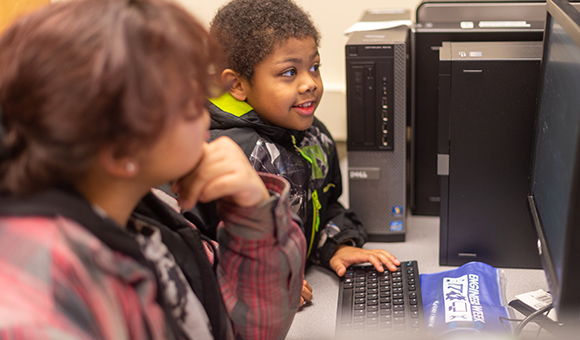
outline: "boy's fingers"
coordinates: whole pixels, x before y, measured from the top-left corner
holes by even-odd
[[[313,295],[312,292],[305,287],[304,286],[302,290],[302,294],[301,296],[303,301],[307,303],[310,303],[312,300]]]
[[[312,292],[312,288],[306,280],[305,281],[304,279],[303,284],[308,290]]]
[[[380,273],[384,272],[383,263],[378,257],[372,254],[369,257],[368,261],[378,270],[376,271],[382,272]]]
[[[346,268],[339,259],[331,259],[330,267],[336,272],[339,277],[341,277],[345,274],[346,270]]]

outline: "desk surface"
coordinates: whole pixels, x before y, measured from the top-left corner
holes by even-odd
[[[339,279],[334,272],[317,266],[312,266],[306,270],[306,279],[312,287],[314,297],[311,305],[305,307],[297,313],[286,339],[291,340],[320,339],[333,339],[335,329]],[[369,249],[381,248],[393,253],[400,261],[411,260],[418,260],[420,273],[430,273],[448,270],[457,267],[439,266],[439,217],[409,216],[407,220],[406,242],[386,243],[377,243],[369,242],[364,247]],[[512,300],[519,294],[540,289],[548,290],[548,285],[543,271],[526,269],[502,269],[505,279],[505,284],[507,303]],[[522,317],[522,315],[516,312],[516,316]]]

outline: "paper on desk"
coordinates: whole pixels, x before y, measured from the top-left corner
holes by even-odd
[[[349,28],[344,32],[345,35],[349,34],[353,32],[364,31],[368,31],[386,29],[401,26],[410,26],[413,22],[410,20],[392,20],[390,21],[360,21],[356,23]]]
[[[551,294],[541,289],[539,290],[522,294],[516,295],[516,298],[522,302],[535,310],[538,310],[552,303],[552,298]],[[552,308],[548,314],[548,317],[555,321],[557,320],[557,316],[555,310]]]

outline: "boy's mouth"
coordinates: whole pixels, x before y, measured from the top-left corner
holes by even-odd
[[[315,101],[311,101],[296,105],[292,107],[296,109],[300,112],[300,113],[306,115],[310,115],[314,113],[315,105]]]

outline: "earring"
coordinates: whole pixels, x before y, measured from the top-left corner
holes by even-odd
[[[132,174],[136,171],[136,164],[133,162],[128,162],[126,165],[126,171]]]

